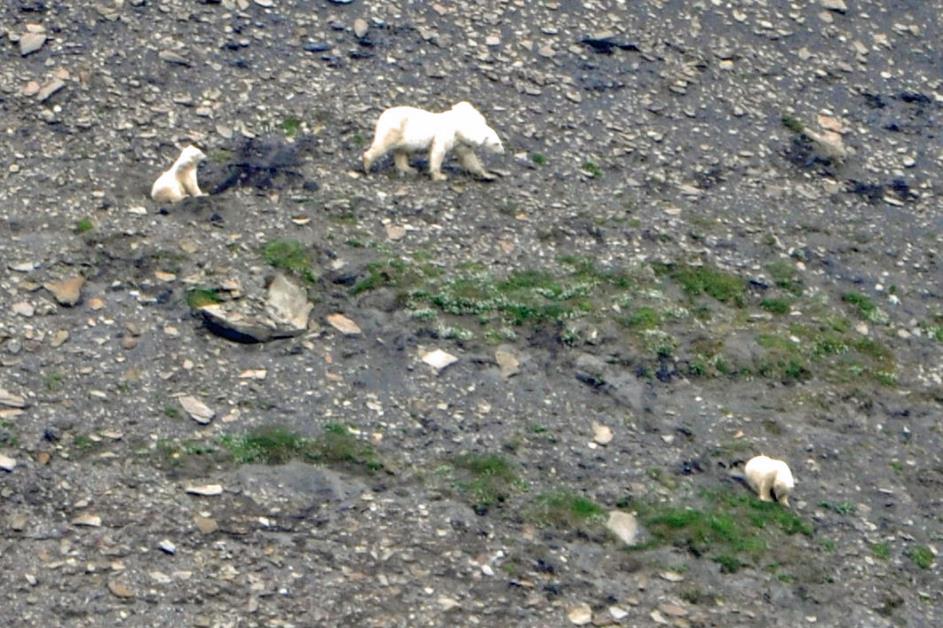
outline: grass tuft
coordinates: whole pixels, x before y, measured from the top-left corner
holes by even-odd
[[[323,434],[316,438],[306,438],[281,426],[261,427],[241,435],[222,437],[221,444],[238,463],[283,464],[295,459],[318,464],[348,466],[372,472],[382,470],[384,466],[371,445],[360,440],[343,425],[332,423],[326,425]]]
[[[916,545],[907,552],[907,555],[915,565],[924,570],[930,569],[935,559],[935,556],[930,548],[924,545]]]
[[[201,307],[221,302],[221,298],[216,290],[212,288],[198,287],[187,291],[186,299],[188,306],[192,309],[198,309]]]
[[[811,536],[813,531],[811,525],[777,503],[760,501],[754,497],[720,490],[702,492],[704,507],[700,509],[662,504],[641,503],[633,505],[653,539],[648,545],[672,545],[685,548],[697,556],[705,555],[721,565],[723,572],[734,572],[747,565],[756,564],[763,555],[782,542],[775,537],[796,535]]]
[[[90,231],[94,229],[94,225],[93,221],[89,218],[85,217],[76,222],[74,229],[75,234],[83,234]]]
[[[263,248],[263,255],[265,259],[272,267],[290,272],[310,283],[314,283],[316,279],[312,270],[312,263],[309,255],[304,245],[299,241],[287,239],[279,239],[267,243]]]
[[[589,523],[601,521],[607,512],[600,506],[591,500],[579,494],[569,490],[559,490],[541,494],[535,500],[533,505],[528,514],[530,519],[540,525],[566,529],[576,529],[584,527]]]
[[[459,490],[469,496],[476,509],[484,512],[488,507],[503,503],[512,492],[523,486],[512,463],[502,456],[494,454],[464,454],[456,457],[451,461],[451,466],[463,476],[457,483]]]

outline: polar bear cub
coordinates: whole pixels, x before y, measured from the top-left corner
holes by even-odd
[[[197,167],[200,161],[204,160],[206,156],[201,150],[189,144],[182,151],[180,155],[169,170],[165,171],[155,182],[152,187],[151,194],[152,199],[158,202],[176,203],[189,195],[195,197],[205,195],[200,190],[197,179]]]
[[[394,151],[395,168],[402,174],[417,172],[409,164],[409,152],[429,149],[429,172],[433,180],[440,181],[448,178],[441,171],[442,162],[449,151],[454,150],[465,170],[484,179],[493,179],[494,175],[486,171],[473,151],[474,147],[482,147],[501,155],[504,151],[503,144],[495,132],[487,123],[483,115],[468,102],[459,102],[448,111],[436,113],[413,107],[401,106],[385,110],[377,121],[373,143],[363,155],[364,170],[368,173],[374,162],[390,151]]]
[[[771,490],[776,500],[785,506],[789,506],[788,497],[795,485],[793,476],[788,466],[785,462],[768,457],[764,455],[759,455],[749,460],[744,467],[745,478],[750,487],[757,493],[761,501],[771,501]]]

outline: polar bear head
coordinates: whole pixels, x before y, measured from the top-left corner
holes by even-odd
[[[487,123],[483,115],[470,103],[463,101],[453,106],[451,111],[458,117],[458,123],[456,129],[456,134],[459,140],[470,145],[484,148],[501,155],[504,151],[503,144],[495,131]]]
[[[772,486],[776,499],[785,506],[789,505],[788,497],[795,486],[795,480],[788,466],[783,463],[781,468],[777,472]]]
[[[187,145],[182,151],[175,163],[174,166],[177,170],[191,167],[206,159],[206,155],[198,148],[192,145]]]

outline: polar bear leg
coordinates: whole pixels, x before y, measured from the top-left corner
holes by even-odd
[[[185,172],[181,182],[184,189],[188,194],[194,197],[204,196],[204,194],[200,189],[198,184],[196,164]]]
[[[414,174],[418,171],[409,165],[409,155],[407,151],[403,150],[396,150],[394,153],[394,161],[396,169],[402,174]]]
[[[401,139],[402,133],[397,129],[390,129],[383,133],[378,127],[372,144],[368,150],[364,152],[363,157],[364,170],[368,173],[374,162],[392,149]]]
[[[429,155],[429,169],[431,177],[434,181],[444,181],[448,177],[441,172],[441,167],[444,160],[447,149],[445,143],[438,140],[434,140],[431,147]]]
[[[472,149],[465,146],[456,146],[455,151],[459,159],[461,164],[466,171],[483,179],[489,180],[493,180],[496,176],[486,171]]]
[[[766,476],[761,479],[758,489],[759,497],[760,501],[772,501],[770,490],[772,486],[773,478],[770,476]]]

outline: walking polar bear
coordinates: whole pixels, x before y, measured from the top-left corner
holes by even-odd
[[[206,156],[202,151],[194,146],[190,145],[183,149],[180,155],[170,169],[161,174],[152,186],[151,195],[152,199],[158,202],[176,203],[188,196],[198,197],[204,195],[199,187],[197,177],[197,167],[200,161],[204,160]]]
[[[789,506],[788,497],[795,485],[793,476],[788,466],[785,462],[768,457],[763,455],[751,458],[744,467],[744,476],[749,486],[757,493],[760,501],[772,501],[771,492],[777,501],[785,506]]]
[[[447,178],[441,171],[442,162],[449,151],[454,149],[464,170],[484,179],[491,180],[495,176],[486,171],[473,151],[473,147],[483,147],[497,154],[504,153],[503,144],[496,133],[487,123],[483,115],[468,102],[459,102],[447,111],[436,113],[412,107],[400,106],[385,110],[377,121],[373,143],[363,155],[364,170],[368,173],[376,160],[392,150],[396,169],[403,174],[417,172],[409,164],[409,153],[429,149],[429,170],[432,180],[441,181]]]

